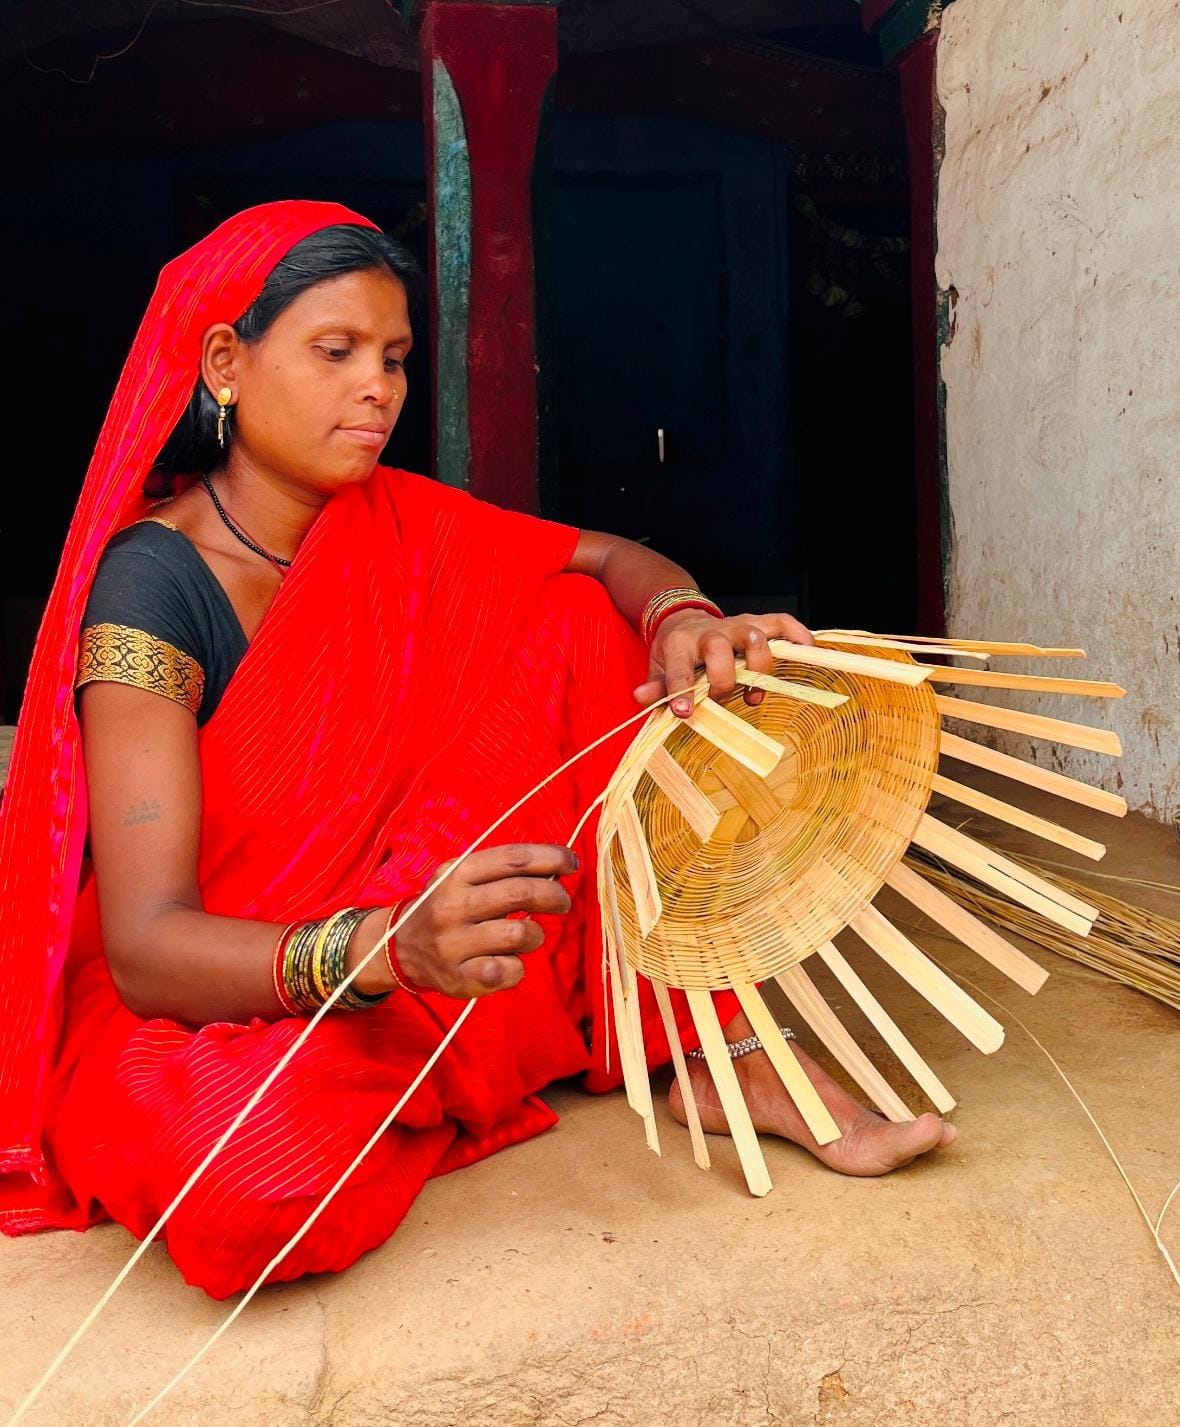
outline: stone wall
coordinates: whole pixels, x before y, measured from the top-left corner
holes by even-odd
[[[1129,691],[1121,704],[1050,697],[1012,701],[1054,716],[1106,723],[1122,735],[1122,760],[1040,744],[1036,756],[1076,776],[1123,792],[1133,807],[1169,821],[1180,817],[1180,334],[1180,5],[1162,0],[957,0],[944,12],[937,83],[946,114],[946,155],[940,177],[938,278],[954,314],[941,368],[946,385],[949,487],[954,536],[948,616],[952,633],[1082,645],[1090,655],[1087,665],[1061,663],[1052,671],[1116,680]],[[1008,740],[1008,750],[1028,754],[1029,740]]]

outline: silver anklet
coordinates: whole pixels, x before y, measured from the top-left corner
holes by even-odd
[[[762,1041],[757,1035],[752,1035],[739,1041],[727,1044],[726,1048],[731,1059],[737,1059],[764,1048]],[[786,1026],[778,1026],[779,1031],[783,1038],[789,1040],[797,1040],[794,1030]],[[703,1048],[698,1048],[686,1053],[686,1059],[702,1060],[706,1058]]]

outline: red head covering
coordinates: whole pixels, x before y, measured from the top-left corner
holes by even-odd
[[[5,1010],[0,1045],[0,1174],[24,1172],[40,1177],[39,1131],[43,1083],[57,1031],[60,976],[69,941],[88,818],[73,689],[80,622],[102,550],[113,532],[144,514],[143,481],[190,399],[199,368],[203,333],[214,323],[237,321],[258,296],[270,272],[293,246],[316,231],[338,224],[375,225],[346,208],[330,203],[289,201],[258,206],[233,217],[164,268],[121,375],[80,494],[35,646],[0,814],[0,978]]]

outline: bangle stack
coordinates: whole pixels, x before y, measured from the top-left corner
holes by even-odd
[[[641,616],[640,631],[645,643],[650,646],[661,623],[672,614],[688,609],[699,609],[719,619],[724,617],[724,613],[716,603],[708,599],[700,590],[689,587],[669,587],[656,591],[648,601]]]
[[[324,1004],[347,977],[346,957],[352,935],[372,908],[346,908],[326,918],[291,924],[284,928],[276,943],[273,966],[273,984],[278,1002],[289,1015],[312,1014]],[[354,1011],[367,1009],[381,1001],[390,993],[367,995],[350,986],[333,1003],[337,1009]]]

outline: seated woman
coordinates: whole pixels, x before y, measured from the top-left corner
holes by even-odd
[[[629,541],[501,510],[431,480],[376,465],[405,401],[414,261],[364,220],[334,205],[286,203],[243,212],[166,268],[123,373],[77,507],[35,653],[0,826],[0,957],[7,985],[0,1048],[0,1223],[9,1232],[90,1225],[110,1216],[141,1237],[330,991],[379,943],[396,912],[535,783],[643,704],[690,684],[703,663],[718,694],[734,691],[734,650],[769,668],[768,637],[809,638],[787,615],[720,617],[675,564]],[[625,734],[550,784],[423,902],[309,1039],[167,1223],[166,1246],[186,1279],[220,1298],[247,1286],[307,1216],[417,1073],[470,997],[483,998],[430,1077],[274,1278],[343,1268],[391,1234],[426,1180],[542,1131],[556,1119],[537,1095],[553,1079],[580,1075],[593,1092],[619,1081],[601,1005],[593,837],[564,845],[625,747]],[[934,1114],[896,1126],[869,1113],[804,1056],[800,1057],[845,1134],[821,1150],[760,1051],[737,1061],[754,1120],[847,1174],[879,1175],[954,1137]],[[691,1062],[706,1129],[725,1129],[705,1065]],[[643,1012],[653,1065],[670,1057],[655,1005]],[[750,1033],[731,996],[717,996],[731,1045]]]

